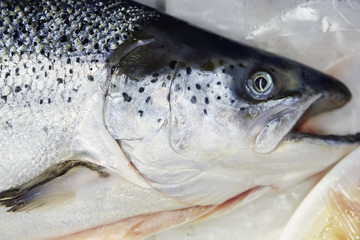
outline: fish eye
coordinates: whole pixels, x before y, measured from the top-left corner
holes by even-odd
[[[257,100],[264,100],[268,98],[271,94],[275,88],[274,85],[273,80],[270,74],[266,72],[262,71],[258,71],[260,72],[256,72],[250,76],[247,80],[246,85],[246,89],[247,91],[251,96],[252,97]]]

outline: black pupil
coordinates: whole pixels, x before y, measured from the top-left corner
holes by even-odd
[[[268,80],[266,78],[262,77],[258,77],[255,81],[255,84],[254,82],[256,89],[263,91],[262,90],[267,86]]]

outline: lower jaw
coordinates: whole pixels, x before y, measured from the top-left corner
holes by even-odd
[[[325,141],[340,143],[350,143],[348,144],[359,143],[360,145],[360,133],[344,135],[324,135],[318,134],[314,132],[298,132],[294,131],[285,136],[284,140],[294,140],[306,138],[313,139],[317,139]]]

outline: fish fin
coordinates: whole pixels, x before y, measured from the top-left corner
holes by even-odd
[[[63,182],[71,177],[76,175],[76,172],[84,168],[89,170],[96,171],[99,177],[108,177],[109,175],[102,166],[86,161],[70,160],[66,160],[50,167],[35,178],[17,187],[1,192],[0,193],[0,205],[10,208],[6,212],[12,212],[29,211],[50,204],[53,206],[67,201],[74,197],[75,193],[72,189],[65,189]],[[64,185],[69,186],[69,183]]]
[[[103,225],[65,236],[55,239],[60,240],[84,240],[88,239],[97,240],[110,239],[133,240],[142,240],[162,230],[182,224],[186,223],[202,215],[210,210],[213,206],[196,206],[188,208],[169,211],[166,211],[130,217],[114,223]]]
[[[270,191],[272,187],[266,186],[257,186],[246,191],[228,200],[221,204],[216,206],[210,210],[210,211],[196,219],[191,223],[196,223],[205,220],[220,216],[239,208],[249,203],[254,201]]]

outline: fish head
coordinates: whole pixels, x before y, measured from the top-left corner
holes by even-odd
[[[134,34],[134,38],[121,46],[110,58],[108,62],[111,73],[105,106],[105,121],[110,134],[115,138],[134,166],[153,186],[163,192],[192,205],[219,204],[250,189],[267,186],[273,189],[291,185],[323,170],[335,163],[358,145],[358,136],[322,136],[315,133],[306,133],[296,132],[297,127],[312,115],[340,107],[350,100],[351,94],[345,85],[332,77],[296,62],[251,47],[245,46],[193,27],[172,17],[161,16],[160,20],[145,27]]]

